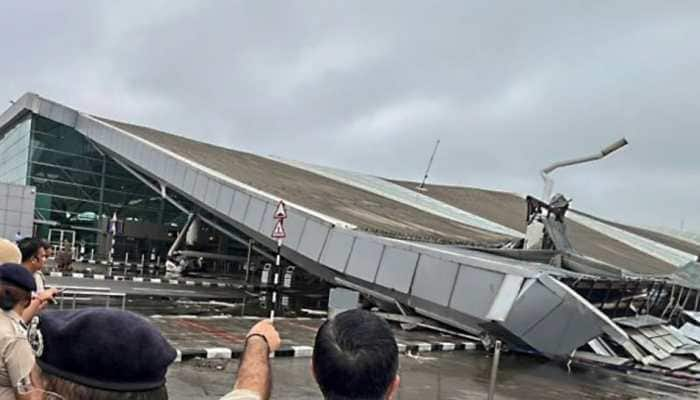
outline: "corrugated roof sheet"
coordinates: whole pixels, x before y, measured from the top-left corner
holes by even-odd
[[[389,237],[445,243],[471,243],[494,244],[509,241],[510,237],[463,224],[425,212],[407,205],[299,168],[249,153],[224,148],[141,126],[100,118],[104,122],[135,135],[232,178],[303,206],[357,226],[361,230]]]
[[[301,205],[355,225],[361,230],[385,236],[409,240],[443,243],[466,243],[492,245],[512,239],[510,236],[493,232],[440,216],[378,194],[311,171],[264,157],[220,147],[149,128],[101,118],[101,120],[235,179]],[[428,191],[422,194],[513,230],[525,232],[526,205],[525,200],[517,194],[472,188],[434,185],[427,185]],[[628,245],[578,223],[568,221],[567,232],[576,250],[584,255],[642,274],[667,274],[677,270],[674,265],[651,256]],[[411,190],[415,190],[416,182],[391,181]],[[668,241],[674,238],[665,237],[668,246],[681,246]]]
[[[424,194],[484,217],[504,225],[524,232],[526,228],[526,220],[527,206],[524,198],[517,194],[474,188],[439,185],[426,185],[427,190]],[[567,220],[567,234],[575,249],[582,254],[613,265],[621,267],[633,272],[644,274],[665,274],[675,272],[676,266],[651,256],[628,245],[571,220]],[[403,186],[410,189],[415,188],[416,183],[412,182],[395,181]]]
[[[640,236],[679,250],[695,255],[700,255],[700,244],[694,242],[691,238],[685,239],[661,232],[657,232],[653,230],[632,226],[611,221],[595,216],[577,211],[579,213],[596,220],[627,231]]]
[[[369,175],[296,161],[277,158],[272,158],[274,160],[315,173],[320,175],[402,203],[429,213],[482,229],[508,236],[523,237],[523,233],[516,230],[491,221],[481,216],[470,213],[433,198],[383,179]]]

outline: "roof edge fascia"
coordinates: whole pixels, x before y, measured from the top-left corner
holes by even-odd
[[[223,182],[234,185],[243,190],[255,196],[274,201],[284,201],[287,207],[294,209],[315,217],[325,222],[342,228],[354,230],[356,226],[347,222],[340,220],[307,208],[256,188],[228,176],[220,172],[200,164],[165,148],[151,142],[141,137],[85,113],[81,113],[81,117],[88,119],[94,122],[128,136],[133,139],[164,153]]]

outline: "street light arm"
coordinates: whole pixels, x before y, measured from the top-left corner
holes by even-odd
[[[544,176],[559,168],[572,165],[579,164],[583,163],[597,160],[606,157],[602,152],[596,154],[584,157],[561,161],[552,164],[545,168],[541,171]]]
[[[628,144],[628,142],[623,136],[623,138],[605,147],[598,153],[588,156],[567,160],[556,162],[541,170],[541,175],[544,181],[545,185],[543,196],[543,201],[548,201],[551,194],[553,184],[553,180],[549,176],[550,173],[559,168],[584,163],[599,160],[618,150]]]
[[[623,147],[628,144],[628,141],[624,137],[619,140],[613,143],[601,150],[601,155],[606,156],[611,153]]]

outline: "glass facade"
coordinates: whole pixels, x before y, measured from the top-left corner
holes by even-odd
[[[88,249],[96,249],[96,253],[106,255],[108,223],[116,213],[121,226],[130,227],[130,232],[139,232],[138,225],[149,226],[142,231],[159,232],[140,239],[137,234],[122,240],[133,244],[117,246],[139,253],[146,253],[157,247],[160,252],[166,250],[169,239],[167,226],[172,232],[184,224],[186,216],[145,185],[74,129],[39,116],[29,115],[0,136],[0,182],[26,184],[36,186],[35,223],[37,236],[56,242],[66,238],[77,246],[81,244]],[[56,232],[69,232],[69,235],[51,235]]]
[[[26,184],[30,143],[31,118],[26,117],[8,130],[0,136],[0,182],[24,185]]]

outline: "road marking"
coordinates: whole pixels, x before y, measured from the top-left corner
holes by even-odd
[[[218,348],[207,348],[205,349],[207,354],[206,358],[209,359],[230,359],[232,355],[232,350],[228,348],[216,347]]]
[[[313,353],[313,347],[309,346],[291,346],[294,351],[294,357],[311,357]]]
[[[197,293],[196,291],[192,290],[187,290],[167,289],[147,288],[133,288],[133,290],[137,291],[156,292],[177,293]]]
[[[443,342],[442,343],[438,343],[441,345],[442,349],[442,351],[454,351],[456,346],[455,343]]]

